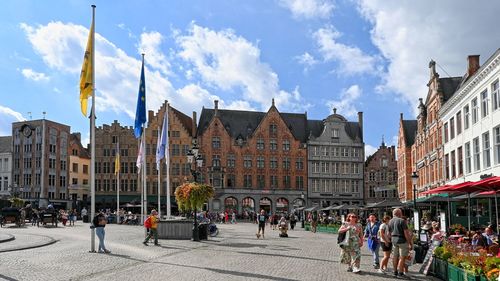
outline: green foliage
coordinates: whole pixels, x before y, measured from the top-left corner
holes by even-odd
[[[212,198],[214,194],[214,190],[212,186],[191,182],[193,183],[185,183],[180,186],[176,187],[175,195],[178,206],[181,211],[187,211],[198,210],[202,208],[203,204],[211,198]]]
[[[24,205],[25,201],[22,199],[15,197],[9,200],[11,203],[13,207],[22,208]]]

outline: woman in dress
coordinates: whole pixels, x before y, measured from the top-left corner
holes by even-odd
[[[339,233],[348,232],[348,238],[347,245],[342,246],[340,262],[348,265],[348,271],[351,271],[355,273],[359,273],[360,271],[361,248],[363,245],[363,230],[361,225],[358,221],[358,216],[352,213],[348,215],[346,220],[339,229]]]

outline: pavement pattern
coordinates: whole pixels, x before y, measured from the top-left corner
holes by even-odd
[[[362,273],[351,273],[346,271],[346,266],[339,264],[340,249],[336,242],[336,235],[321,233],[311,233],[302,229],[290,230],[288,238],[279,238],[277,230],[266,229],[266,239],[257,239],[255,235],[257,225],[249,223],[240,223],[232,225],[218,225],[220,231],[218,236],[203,242],[194,242],[187,240],[160,240],[160,246],[143,246],[144,230],[141,226],[113,225],[106,226],[106,247],[111,250],[111,254],[90,253],[90,225],[77,222],[75,226],[69,227],[46,228],[42,227],[6,228],[0,229],[0,237],[15,236],[16,240],[0,243],[0,280],[132,280],[332,280],[344,280],[349,281],[366,280],[397,280],[390,274],[379,274],[371,265],[371,257],[365,245],[363,252],[361,266]],[[416,273],[420,265],[410,267],[410,276],[405,280],[435,280]]]

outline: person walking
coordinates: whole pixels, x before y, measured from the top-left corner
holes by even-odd
[[[290,216],[290,229],[293,230],[294,230],[294,228],[296,224],[297,220],[297,215],[296,217],[295,213],[292,213]]]
[[[232,213],[231,220],[231,224],[236,224],[236,213],[234,210]]]
[[[393,210],[393,218],[389,221],[388,225],[389,231],[391,234],[391,241],[393,245],[392,251],[393,259],[394,277],[405,277],[405,260],[409,253],[409,251],[412,247],[412,235],[409,229],[406,221],[402,217],[402,210],[398,208]]]
[[[381,246],[383,253],[383,258],[381,262],[380,267],[378,270],[379,273],[385,273],[387,272],[387,268],[391,253],[392,248],[391,235],[389,231],[388,224],[390,220],[390,216],[384,216],[382,220],[382,223],[379,228],[379,237]]]
[[[159,246],[158,239],[158,233],[157,228],[158,220],[159,220],[157,216],[158,214],[156,210],[152,210],[150,216],[145,220],[144,225],[145,227],[149,229],[149,232],[143,243],[146,246],[148,246],[149,239],[154,237],[154,245]]]
[[[106,248],[104,243],[105,235],[105,228],[107,221],[107,220],[103,212],[98,213],[93,219],[91,227],[95,228],[96,234],[99,240],[99,244],[98,251],[100,253],[110,253],[112,252],[107,249]]]
[[[264,235],[266,223],[268,218],[266,214],[265,210],[261,210],[260,214],[256,216],[256,221],[258,225],[258,232],[256,233],[256,237],[259,239],[261,235],[263,240],[264,239]]]
[[[316,233],[317,229],[318,221],[318,212],[314,211],[312,211],[312,216],[311,214],[312,219],[311,226],[311,231],[314,233]]]
[[[341,255],[340,262],[348,265],[347,271],[355,273],[359,273],[360,271],[361,248],[363,244],[363,230],[361,225],[358,221],[358,217],[354,214],[350,214],[349,213],[346,220],[339,229],[339,233],[349,232],[345,234],[348,238],[347,245],[343,245],[341,251]]]
[[[374,269],[379,269],[380,267],[379,251],[380,245],[378,233],[379,233],[380,223],[379,223],[375,214],[371,213],[369,216],[365,231],[364,237],[367,239],[367,244],[370,251],[373,257],[373,265]]]

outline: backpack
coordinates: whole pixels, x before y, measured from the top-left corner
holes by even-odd
[[[337,239],[337,243],[340,244],[345,240],[347,231],[345,232],[339,232],[338,235]]]
[[[147,228],[151,228],[151,219],[149,216],[144,222],[144,227]]]

